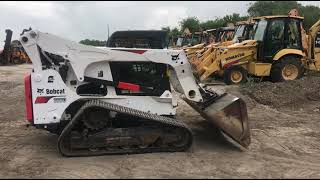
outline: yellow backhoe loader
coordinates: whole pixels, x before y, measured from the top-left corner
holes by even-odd
[[[184,49],[188,57],[191,58],[197,53],[202,53],[208,48],[214,45],[214,46],[219,44],[224,45],[229,45],[232,40],[234,36],[235,32],[235,27],[231,26],[227,26],[229,27],[222,27],[215,29],[209,29],[205,31],[202,32],[202,34],[201,43],[190,47],[185,47]]]
[[[270,77],[272,82],[277,82],[297,79],[301,77],[305,69],[316,70],[320,70],[320,35],[318,32],[320,28],[320,20],[310,28],[308,36],[303,28],[303,17],[298,16],[297,10],[291,10],[288,15],[278,16],[266,16],[254,18],[256,22],[254,36],[252,40],[247,40],[225,47],[214,47],[210,57],[202,61],[196,68],[196,73],[199,77],[201,81],[207,80],[208,77],[215,75],[222,76],[226,84],[233,84],[245,82],[248,74],[260,77]]]
[[[193,54],[189,52],[188,55],[189,60],[192,65],[197,66],[204,60],[208,58],[211,58],[209,54],[213,53],[214,47],[222,47],[231,45],[235,43],[242,42],[243,40],[247,40],[251,38],[253,34],[253,30],[254,22],[252,19],[248,19],[247,21],[243,21],[237,22],[235,27],[235,31],[233,35],[233,39],[232,40],[215,43],[215,42],[209,44],[201,49],[194,50],[194,54]],[[193,47],[196,48],[201,48],[200,44],[198,47]]]

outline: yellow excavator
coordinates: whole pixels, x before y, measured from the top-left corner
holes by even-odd
[[[254,18],[255,22],[254,36],[252,40],[247,40],[224,47],[214,47],[209,57],[202,61],[196,68],[196,73],[201,81],[205,81],[210,77],[215,75],[222,76],[226,84],[235,84],[245,82],[248,74],[260,77],[270,77],[272,82],[276,82],[299,79],[302,76],[305,69],[315,70],[320,71],[320,35],[318,32],[320,28],[320,20],[313,25],[307,35],[303,27],[303,17],[299,17],[297,10],[293,9],[287,15],[269,16],[258,17]]]

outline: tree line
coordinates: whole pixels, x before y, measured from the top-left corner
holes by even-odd
[[[179,22],[179,27],[172,27],[174,28],[167,27],[163,27],[160,29],[167,31],[169,37],[175,37],[183,33],[184,29],[188,28],[191,33],[205,30],[210,29],[227,26],[228,23],[234,23],[240,21],[246,20],[250,17],[264,16],[269,15],[287,15],[291,9],[298,9],[299,15],[304,17],[304,24],[306,29],[310,28],[320,17],[320,8],[312,5],[308,5],[304,6],[296,1],[257,1],[255,2],[251,2],[247,11],[247,15],[243,16],[239,14],[235,13],[222,17],[218,17],[212,20],[201,21],[195,16],[185,18]],[[79,43],[90,45],[98,46],[105,45],[105,41],[91,40],[86,39],[81,41]]]

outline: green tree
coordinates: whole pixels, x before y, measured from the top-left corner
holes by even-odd
[[[219,27],[223,27],[225,23],[223,20],[223,19],[218,18],[214,20],[209,20],[201,23],[200,26],[205,30],[210,29],[214,29]]]
[[[227,15],[222,18],[224,23],[224,26],[228,25],[226,24],[229,23],[235,23],[239,21],[247,20],[249,17],[247,16],[240,16],[240,14],[234,13],[231,15]]]
[[[304,6],[300,4],[296,1],[256,1],[258,2],[251,3],[250,6],[247,11],[250,16],[254,17],[258,16],[275,15],[287,15],[290,10],[293,9],[298,9],[299,14],[304,17],[304,24],[306,28],[310,28],[320,17],[320,9],[319,7],[310,5]]]
[[[234,13],[230,15],[227,15],[221,18],[217,18],[213,20],[209,20],[204,22],[201,22],[200,25],[203,29],[212,29],[216,28],[223,27],[227,26],[228,23],[235,23],[239,21],[247,20],[248,18],[248,16],[240,16],[240,14]]]
[[[181,33],[177,27],[176,27],[174,28],[170,31],[170,32],[169,36],[174,37],[175,37],[181,34]]]
[[[250,4],[250,6],[247,11],[250,16],[254,17],[258,16],[277,15],[287,15],[288,12],[292,9],[301,7],[301,5],[296,1],[257,1],[255,2]]]
[[[186,27],[187,28],[188,28],[192,34],[193,33],[199,31],[200,27],[200,22],[197,17],[189,17],[187,18],[186,18],[179,22],[180,23],[181,31],[182,33]]]
[[[170,27],[168,26],[166,27],[162,27],[161,30],[168,31],[166,32],[170,33]]]
[[[320,19],[320,8],[315,6],[303,6],[301,7],[300,8],[300,13],[302,17],[303,15],[304,19],[304,24],[307,29],[309,29],[314,23]]]
[[[81,40],[79,43],[81,44],[95,46],[106,46],[106,41],[94,40],[84,39],[86,40]]]

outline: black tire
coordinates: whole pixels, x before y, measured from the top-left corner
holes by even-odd
[[[288,65],[294,65],[297,69],[297,73],[296,78],[290,80],[293,80],[301,78],[303,74],[304,70],[304,68],[301,61],[298,57],[294,56],[286,56],[275,62],[272,65],[270,74],[272,83],[273,82],[281,82],[286,81],[286,79],[283,75],[282,72],[284,68]]]
[[[224,81],[227,85],[236,84],[245,83],[247,81],[247,77],[248,73],[247,72],[243,67],[239,66],[232,66],[228,68],[224,71],[223,77]],[[232,77],[232,74],[235,72],[241,73],[242,77],[243,78],[239,81],[234,81]]]

